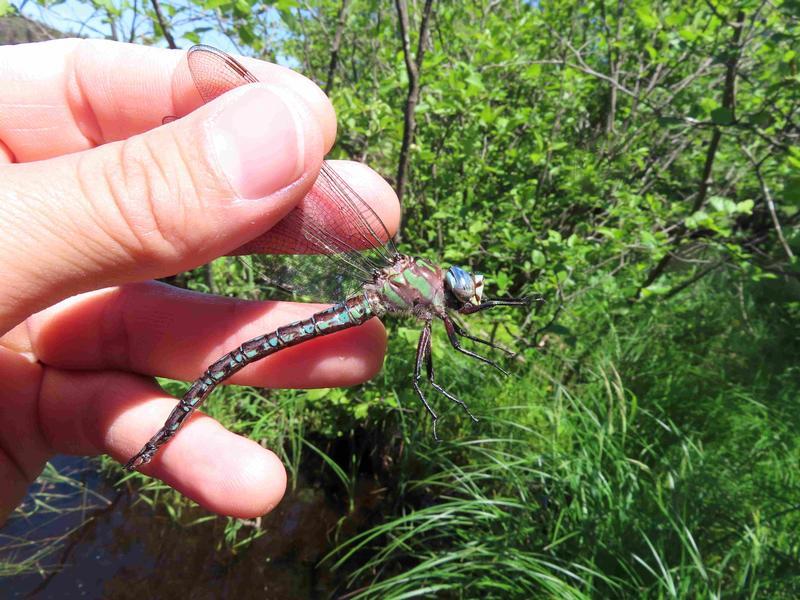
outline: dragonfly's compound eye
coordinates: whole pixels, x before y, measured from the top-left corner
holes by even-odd
[[[445,276],[445,281],[448,288],[459,301],[465,304],[480,304],[483,289],[483,276],[479,274],[473,275],[458,267],[452,266],[448,270]]]

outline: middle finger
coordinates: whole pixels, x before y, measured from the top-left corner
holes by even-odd
[[[76,296],[29,318],[26,325],[31,350],[40,362],[63,369],[112,369],[184,380],[196,379],[209,364],[245,341],[322,310],[326,305],[285,302],[255,302],[196,293],[155,282],[146,282],[101,290]],[[251,365],[231,378],[231,383],[281,388],[327,387],[351,385],[367,380],[380,370],[386,344],[386,333],[380,321],[373,319],[363,325],[318,338],[284,350]]]

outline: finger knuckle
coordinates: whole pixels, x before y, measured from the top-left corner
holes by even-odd
[[[139,262],[160,262],[181,256],[187,251],[190,244],[189,236],[192,228],[189,219],[197,195],[191,178],[184,169],[174,164],[166,157],[175,157],[178,153],[161,148],[157,152],[147,136],[139,136],[117,143],[116,150],[104,166],[104,200],[113,213],[107,222],[106,230],[124,252]]]

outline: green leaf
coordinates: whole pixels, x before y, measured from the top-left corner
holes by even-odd
[[[784,201],[789,205],[800,206],[800,175],[790,175],[784,180],[783,197]]]
[[[494,278],[492,278],[497,288],[498,295],[503,296],[507,290],[510,283],[511,283],[511,279],[506,272],[503,271],[495,273]]]
[[[708,225],[710,221],[709,215],[703,210],[699,210],[694,213],[686,218],[686,224],[687,228],[691,229],[695,229],[699,227],[704,225]]]
[[[304,394],[307,400],[312,402],[320,400],[326,397],[331,392],[330,388],[321,388],[317,389],[312,389],[306,390]]]
[[[684,124],[684,120],[681,118],[673,116],[667,116],[665,117],[660,117],[656,120],[658,124],[664,127],[671,127],[680,126]]]
[[[559,335],[565,336],[569,336],[573,334],[572,330],[565,326],[558,324],[551,324],[543,330],[546,332],[550,332]]]
[[[242,26],[237,28],[237,33],[241,39],[244,43],[250,45],[254,42],[255,38],[255,34],[250,26]],[[249,4],[248,7],[249,10]]]
[[[795,146],[791,146],[789,149],[789,153],[786,159],[789,166],[796,169],[800,169],[800,147]]]
[[[112,0],[93,0],[93,2],[96,6],[104,9],[110,14],[119,14],[118,10],[113,4]]]
[[[353,415],[356,420],[362,421],[368,416],[370,404],[365,402],[356,405],[353,410]]]
[[[764,111],[755,114],[748,117],[748,121],[752,124],[762,128],[768,127],[770,125],[775,121],[768,112]]]
[[[656,296],[665,294],[671,290],[671,288],[668,284],[664,283],[655,283],[642,290],[642,297],[645,298],[652,296]]]
[[[200,42],[200,38],[199,34],[195,31],[191,31],[189,32],[188,32],[183,35],[184,39],[193,43],[194,44],[199,44]]]
[[[699,32],[693,27],[684,27],[679,30],[680,37],[688,42],[692,42],[696,40],[699,36]]]
[[[713,196],[709,199],[709,203],[717,212],[721,212],[727,214],[731,214],[735,212],[736,206],[732,200],[719,196]]]
[[[535,267],[540,268],[544,267],[546,263],[546,258],[543,252],[539,250],[533,250],[531,254],[531,258],[532,262]]]
[[[497,113],[493,110],[491,106],[486,105],[481,112],[480,117],[481,121],[487,124],[492,124],[497,118]]]
[[[643,245],[650,248],[654,248],[658,247],[658,242],[656,238],[653,233],[647,230],[642,230],[640,233],[640,239]]]
[[[652,11],[652,5],[648,3],[644,3],[636,7],[635,11],[637,16],[641,22],[646,28],[651,29],[656,28],[659,24],[659,18]]]
[[[542,64],[531,64],[524,72],[524,74],[527,79],[532,80],[538,79],[541,73],[542,68]]]
[[[727,108],[723,107],[719,107],[711,111],[711,118],[714,123],[720,125],[730,125],[733,121],[733,114],[731,110]]]

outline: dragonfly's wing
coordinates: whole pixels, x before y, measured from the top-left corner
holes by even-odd
[[[268,299],[299,299],[323,302],[343,299],[359,292],[363,285],[363,278],[357,277],[353,273],[334,268],[330,257],[323,255],[253,255],[236,256],[243,271],[244,278],[256,284],[250,290],[253,297]]]
[[[208,102],[230,90],[245,84],[258,82],[255,76],[244,66],[228,54],[213,47],[205,45],[194,45],[187,52],[187,61],[196,88],[204,102]]]
[[[322,295],[332,292],[330,286],[324,284],[323,272],[332,273],[338,291],[346,293],[355,291],[359,284],[372,278],[375,271],[391,263],[397,252],[385,225],[372,208],[328,163],[324,163],[314,187],[295,209],[267,233],[234,252],[236,254],[256,254],[250,262],[252,268],[275,285],[277,279],[294,273],[295,282],[292,287],[303,293]],[[188,51],[187,59],[193,80],[202,99],[207,102],[238,86],[258,81],[238,60],[210,46],[198,45]],[[282,270],[273,258],[263,254],[314,254],[327,256],[329,261],[307,260],[308,267],[303,268],[300,261],[290,260],[283,264],[290,265]]]
[[[314,186],[297,207],[265,234],[236,250],[233,254],[248,255],[247,262],[258,277],[274,286],[323,300],[346,296],[359,290],[364,282],[372,279],[375,272],[392,263],[396,253],[391,237],[382,221],[372,208],[343,179],[329,163],[324,163]]]

